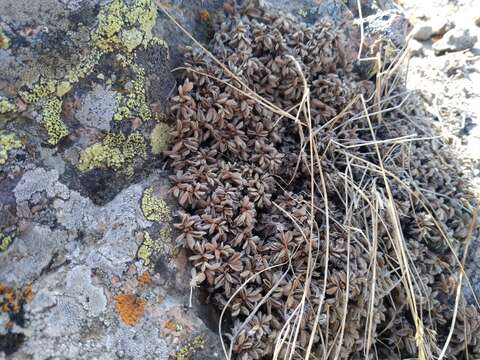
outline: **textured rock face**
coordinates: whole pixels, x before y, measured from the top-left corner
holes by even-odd
[[[443,38],[433,45],[433,48],[437,54],[442,54],[446,52],[451,52],[460,51],[464,50],[469,49],[474,46],[478,39],[476,36],[470,34],[470,31],[467,29],[453,29],[445,34]]]
[[[167,20],[158,19],[155,2],[148,0],[132,1],[61,1],[53,0],[33,2],[2,0],[0,19],[0,341],[0,358],[91,358],[104,359],[125,358],[166,359],[195,352],[199,358],[216,358],[218,338],[207,327],[208,311],[200,305],[195,292],[193,307],[188,309],[190,290],[190,271],[183,252],[178,253],[171,244],[173,208],[168,196],[167,174],[162,170],[170,125],[164,121],[169,97],[175,88],[175,81],[170,71],[173,63],[180,63],[179,50],[184,38],[162,38]],[[197,20],[198,5],[184,23],[191,30],[207,36],[209,24]],[[222,6],[218,2],[205,2],[202,6],[214,12]],[[178,15],[188,4],[179,3],[171,8]]]

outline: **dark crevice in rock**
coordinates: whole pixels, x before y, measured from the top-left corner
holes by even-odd
[[[0,334],[0,351],[3,351],[7,356],[10,355],[14,354],[21,346],[25,340],[26,336],[22,333],[12,333],[11,332],[4,334]]]

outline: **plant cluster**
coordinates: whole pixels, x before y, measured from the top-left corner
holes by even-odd
[[[237,359],[285,358],[304,358],[307,352],[319,358],[362,359],[366,358],[397,359],[409,357],[430,358],[439,354],[451,328],[463,245],[471,235],[472,214],[469,195],[459,162],[450,160],[447,147],[437,139],[413,141],[410,136],[414,132],[423,136],[432,133],[415,103],[391,110],[402,98],[400,90],[386,89],[386,100],[379,100],[374,91],[376,83],[361,78],[354,72],[345,35],[325,22],[309,26],[248,5],[243,14],[228,18],[220,26],[209,47],[213,55],[233,73],[235,77],[201,49],[187,48],[184,81],[173,100],[172,110],[176,123],[171,135],[170,163],[173,171],[171,192],[182,208],[175,226],[179,231],[177,243],[191,252],[190,260],[210,294],[210,299],[228,315],[225,327],[229,327],[230,351]],[[465,306],[459,308],[447,354],[459,359],[477,346],[480,322],[476,308]],[[282,109],[291,116],[284,116],[275,109]],[[304,87],[303,75],[309,88]]]

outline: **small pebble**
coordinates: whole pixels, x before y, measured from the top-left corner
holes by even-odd
[[[438,35],[442,35],[446,33],[446,32],[451,26],[447,19],[441,18],[437,18],[427,21],[422,21],[415,25],[414,29],[412,31],[413,38],[420,41],[424,41],[428,40],[434,36]]]
[[[433,32],[433,30],[431,26],[427,23],[426,22],[422,22],[415,25],[414,29],[412,31],[412,35],[415,40],[422,41],[428,40],[432,36]]]
[[[412,57],[419,56],[424,56],[424,51],[422,43],[414,39],[411,39],[408,46],[409,52]]]

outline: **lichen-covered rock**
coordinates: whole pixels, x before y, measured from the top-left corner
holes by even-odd
[[[182,61],[169,51],[169,46],[180,47],[180,41],[173,37],[166,41],[162,38],[167,20],[159,20],[155,1],[101,0],[74,1],[52,0],[32,2],[4,0],[1,5],[0,18],[0,300],[0,357],[43,359],[48,358],[126,358],[169,359],[199,336],[204,348],[195,347],[196,353],[207,352],[215,359],[219,339],[206,327],[207,313],[195,296],[192,308],[187,308],[190,298],[190,270],[183,254],[173,247],[172,205],[168,193],[167,174],[163,172],[163,153],[167,146],[169,126],[165,121],[169,95],[175,87],[171,63]],[[196,20],[197,13],[188,13],[187,27],[207,29],[209,25]],[[10,303],[4,303],[3,294],[22,294],[29,288],[32,296],[18,296]],[[206,1],[204,7],[210,9],[222,9],[220,4]]]
[[[79,357],[81,353],[94,355],[107,354],[113,359],[119,351],[123,351],[127,357],[142,353],[144,358],[156,358],[177,352],[173,337],[182,342],[189,341],[191,333],[205,334],[205,325],[197,319],[194,310],[182,315],[182,320],[189,326],[172,334],[172,339],[155,336],[155,341],[151,339],[153,333],[161,333],[164,323],[173,319],[168,312],[178,308],[181,312],[187,301],[189,292],[188,283],[175,273],[185,271],[177,267],[175,257],[154,250],[149,260],[157,267],[161,257],[163,271],[158,273],[136,255],[143,242],[141,234],[156,227],[167,228],[171,219],[162,216],[152,218],[156,225],[143,216],[142,204],[152,212],[156,210],[155,202],[142,200],[154,184],[151,177],[147,180],[129,187],[117,195],[114,200],[103,206],[97,206],[91,201],[61,183],[57,171],[38,168],[24,173],[13,191],[17,205],[17,220],[22,223],[20,233],[0,256],[0,283],[16,286],[32,284],[34,297],[31,303],[23,305],[25,324],[13,328],[14,333],[25,334],[24,343],[17,351],[18,356],[32,356],[39,359],[67,354],[71,357]],[[119,313],[117,296],[124,293],[134,293],[142,299],[142,316],[134,323],[124,322],[125,314]],[[146,271],[152,271],[151,282],[140,281],[140,275]],[[142,341],[134,340],[130,326],[135,326],[135,333]]]

